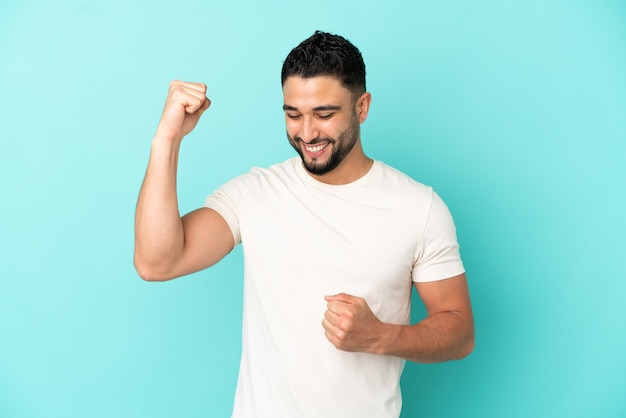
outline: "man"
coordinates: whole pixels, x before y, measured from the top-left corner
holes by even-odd
[[[363,153],[359,127],[367,118],[372,96],[365,87],[365,68],[359,49],[340,36],[317,32],[289,53],[281,72],[288,141],[300,156],[266,169],[257,168],[226,183],[206,199],[205,206],[180,218],[175,185],[179,145],[210,104],[204,84],[172,81],[159,127],[153,140],[149,164],[137,205],[135,263],[140,276],[147,280],[166,280],[195,272],[215,264],[241,242],[245,250],[244,308],[242,354],[233,417],[398,417],[401,409],[399,382],[405,361],[432,362],[463,358],[473,350],[473,318],[464,269],[460,259],[454,225],[447,208],[433,190]],[[413,284],[427,309],[427,319],[409,325],[411,292]]]

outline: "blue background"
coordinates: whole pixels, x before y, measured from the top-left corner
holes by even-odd
[[[373,105],[363,129],[365,152],[434,187],[449,205],[456,221],[475,311],[477,344],[474,353],[464,361],[432,365],[408,364],[403,377],[404,417],[626,417],[626,244],[626,4],[622,1],[497,1],[479,0],[263,2],[243,1],[31,1],[0,2],[0,417],[229,417],[240,354],[242,253],[239,248],[214,268],[173,282],[153,284],[140,281],[132,266],[134,206],[169,82],[173,78],[206,82],[213,105],[183,145],[179,181],[181,212],[196,209],[216,186],[256,165],[266,166],[294,155],[285,138],[279,71],[289,49],[318,29],[342,34],[359,46],[365,57]],[[415,321],[425,313],[417,298],[414,303]]]

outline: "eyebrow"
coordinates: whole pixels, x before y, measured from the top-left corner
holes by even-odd
[[[312,109],[312,110],[316,112],[325,111],[337,111],[341,110],[341,106],[335,105],[322,105],[324,106],[319,106]],[[299,111],[296,107],[285,104],[284,106],[283,104],[283,110],[286,111]]]

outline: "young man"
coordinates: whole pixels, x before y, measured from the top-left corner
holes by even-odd
[[[287,137],[299,156],[266,169],[257,168],[226,183],[206,199],[205,206],[180,218],[175,185],[179,145],[210,104],[204,84],[172,81],[161,120],[153,141],[149,164],[137,205],[135,263],[140,276],[147,280],[167,280],[207,268],[220,260],[240,242],[245,249],[244,307],[242,357],[232,417],[398,417],[401,409],[399,382],[405,361],[432,362],[463,358],[473,350],[473,318],[464,269],[459,254],[454,224],[446,206],[432,189],[365,155],[360,138],[360,124],[367,119],[371,98],[365,87],[365,67],[359,50],[340,36],[318,32],[291,51],[281,69]],[[411,292],[413,284],[427,309],[427,319],[409,325]]]

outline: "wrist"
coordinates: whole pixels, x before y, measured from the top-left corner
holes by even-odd
[[[167,136],[157,134],[152,138],[151,150],[152,154],[163,155],[178,155],[182,141],[182,139],[174,139]]]
[[[403,326],[399,325],[383,323],[381,329],[377,342],[374,348],[374,353],[382,355],[393,355],[395,351],[393,348],[396,346],[397,342],[400,338]]]
[[[164,149],[171,148],[179,148],[184,136],[179,137],[168,133],[160,132],[158,129],[152,140],[152,145],[153,147],[157,146]]]
[[[156,164],[159,166],[171,166],[176,167],[178,163],[178,159],[181,141],[174,141],[157,135],[153,139],[150,154],[150,160],[151,164]]]

